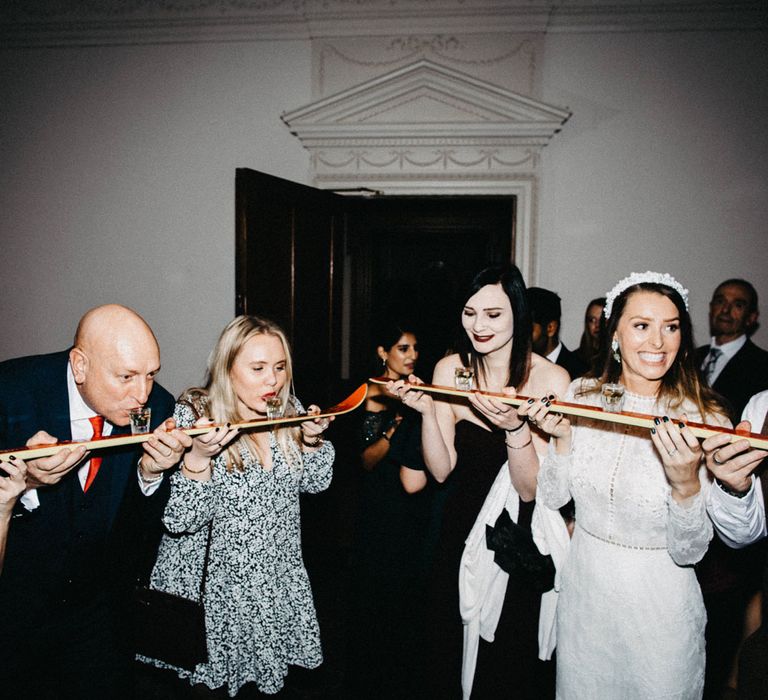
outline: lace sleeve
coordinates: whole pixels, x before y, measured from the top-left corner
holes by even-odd
[[[547,454],[542,461],[539,469],[537,487],[537,500],[550,509],[557,509],[566,504],[571,498],[569,487],[569,474],[571,462],[571,454],[565,455],[560,455],[556,453],[552,443],[550,443]]]
[[[713,528],[707,515],[705,493],[701,492],[680,503],[674,500],[670,494],[668,499],[667,544],[670,555],[675,563],[681,566],[692,565],[698,562],[706,552],[713,534]]]

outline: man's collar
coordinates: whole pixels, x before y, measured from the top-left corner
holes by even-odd
[[[748,339],[748,335],[744,334],[733,340],[725,343],[721,345],[717,344],[714,336],[710,340],[710,348],[715,347],[722,351],[725,356],[732,357],[744,346]]]
[[[69,405],[69,411],[70,421],[85,420],[97,415],[85,402],[81,395],[74,378],[71,365],[68,361],[67,368],[67,386]]]
[[[550,353],[546,355],[546,359],[550,360],[551,362],[556,363],[562,349],[563,345],[560,340],[557,345]]]

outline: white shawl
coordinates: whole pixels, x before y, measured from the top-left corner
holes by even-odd
[[[494,562],[494,553],[486,547],[486,525],[493,526],[502,510],[506,507],[512,520],[516,522],[519,510],[519,497],[511,482],[508,465],[505,461],[495,480],[465,544],[459,571],[459,596],[464,638],[462,673],[463,698],[470,699],[476,665],[480,637],[492,643],[502,608],[509,575]],[[555,646],[555,613],[559,584],[559,572],[566,555],[569,542],[567,529],[559,512],[537,505],[533,513],[532,528],[534,540],[541,552],[551,554],[557,571],[554,590],[545,593],[542,597],[539,625],[539,659],[549,659]]]

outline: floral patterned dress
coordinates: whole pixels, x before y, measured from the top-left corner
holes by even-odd
[[[272,434],[270,438],[273,466],[268,471],[243,449],[244,470],[226,471],[223,454],[214,459],[211,481],[193,481],[176,472],[171,477],[171,495],[163,517],[168,533],[163,537],[151,579],[151,587],[191,599],[198,597],[209,522],[213,524],[204,600],[209,661],[198,665],[193,672],[175,668],[179,675],[194,684],[202,683],[213,689],[226,686],[231,697],[247,682],[255,682],[261,692],[273,694],[281,689],[289,664],[315,669],[322,661],[319,631],[310,584],[301,553],[299,498],[300,492],[317,493],[330,486],[335,449],[326,441],[318,451],[304,454],[302,467],[290,467]],[[179,401],[173,416],[181,427],[190,427],[196,419],[188,404]],[[138,658],[163,668],[173,668],[158,660]]]
[[[572,453],[558,456],[552,449],[542,463],[538,478],[538,498],[546,506],[556,509],[573,496],[578,516],[568,559],[561,575],[561,587],[557,613],[557,697],[564,700],[593,698],[624,700],[652,698],[682,700],[700,698],[703,690],[705,610],[693,566],[705,553],[713,531],[704,506],[708,485],[702,471],[702,492],[680,504],[673,499],[662,464],[646,429],[605,423],[584,418],[573,418]],[[684,412],[691,421],[702,420],[692,404],[673,411],[655,398],[625,393],[624,411],[675,417]],[[599,406],[599,393],[579,395],[580,380],[574,381],[563,400]]]

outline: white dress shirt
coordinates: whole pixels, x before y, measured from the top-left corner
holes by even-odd
[[[562,342],[558,342],[558,344],[550,353],[546,355],[546,359],[547,359],[553,363],[556,364],[562,348],[563,347]]]
[[[740,498],[727,494],[714,482],[709,494],[708,511],[717,532],[728,545],[734,548],[744,547],[766,536],[766,512],[762,488],[753,474],[751,488],[744,497]],[[753,396],[743,411],[742,420],[750,421],[752,432],[760,432],[768,410],[768,389]]]

